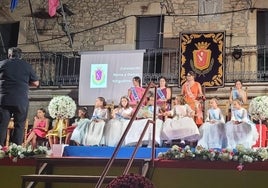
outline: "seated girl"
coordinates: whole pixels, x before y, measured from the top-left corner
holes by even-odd
[[[82,128],[86,126],[87,126],[90,121],[88,118],[88,111],[86,107],[82,107],[78,109],[78,117],[75,121],[71,126],[67,127],[67,132],[65,140],[65,143],[68,144],[69,144],[71,139],[73,141],[77,144],[75,145],[79,145],[80,142],[81,144],[82,138],[85,136],[81,133],[85,133],[80,129]]]
[[[138,119],[133,121],[133,123],[127,135],[126,134],[125,143],[127,145],[135,145],[138,141],[141,135],[148,120],[153,118],[154,112],[154,104],[155,98],[152,96],[150,96],[147,101],[148,101],[146,106],[145,106],[138,112],[137,117]],[[161,142],[160,135],[163,123],[164,122],[160,119],[158,117],[160,109],[157,105],[156,107],[156,113],[155,134],[155,140],[156,144],[161,145]],[[144,136],[142,140],[142,144],[145,145],[151,146],[151,142],[153,137],[153,125],[154,124],[150,123],[148,128],[146,131]]]
[[[105,145],[114,147],[115,146],[117,145],[125,130],[126,126],[127,126],[132,115],[133,109],[129,104],[129,98],[125,96],[123,96],[122,98],[121,96],[119,107],[114,109],[112,112],[112,119],[108,121],[107,125],[105,126],[104,135]]]
[[[242,102],[238,99],[234,99],[232,103],[231,120],[226,123],[225,128],[226,126],[227,147],[229,149],[235,149],[238,145],[242,145],[246,148],[251,148],[256,142],[258,138],[258,133],[255,124],[252,122],[250,120],[246,109],[241,106]]]
[[[37,144],[37,141],[38,137],[43,138],[45,138],[49,127],[49,119],[45,117],[46,113],[45,109],[41,108],[37,110],[37,113],[34,119],[33,127],[26,140],[25,145],[26,147],[30,142],[32,146],[32,148],[36,148]]]
[[[225,121],[223,115],[221,111],[218,107],[218,101],[216,98],[212,98],[209,102],[210,107],[207,112],[207,116],[205,122],[199,128],[200,133],[200,137],[201,137],[197,144],[197,145],[207,149],[214,148],[225,148],[226,146],[226,142],[225,125]]]
[[[85,145],[89,145],[93,146],[96,145],[98,146],[102,144],[101,141],[102,141],[104,129],[105,125],[109,118],[109,113],[108,109],[104,106],[106,106],[106,102],[104,98],[102,97],[98,97],[96,100],[95,104],[95,108],[89,125],[84,129],[85,133],[82,133],[85,135],[83,139],[82,140],[82,144]]]
[[[164,120],[163,128],[161,134],[161,139],[166,141],[169,142],[173,140],[177,140],[179,139],[183,142],[186,140],[190,142],[198,141],[199,137],[199,131],[195,122],[193,118],[195,113],[191,108],[190,106],[186,104],[183,96],[181,95],[177,95],[175,99],[176,101],[176,105],[170,110],[172,111],[165,112],[165,116],[169,117]],[[169,118],[170,115],[173,118]]]

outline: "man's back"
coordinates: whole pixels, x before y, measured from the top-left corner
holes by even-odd
[[[18,58],[12,58],[0,62],[0,104],[3,105],[24,105],[28,103],[28,95],[29,83],[33,82],[38,80],[30,64],[29,64],[23,60]]]

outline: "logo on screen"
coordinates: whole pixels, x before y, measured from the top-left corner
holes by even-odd
[[[106,64],[92,64],[91,67],[91,71],[90,88],[106,88],[107,86],[107,75],[108,65]]]

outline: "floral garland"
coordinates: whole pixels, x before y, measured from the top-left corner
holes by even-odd
[[[40,155],[47,155],[48,153],[48,148],[44,146],[39,146],[38,148],[34,149],[33,150],[31,146],[27,147],[24,147],[20,145],[14,144],[14,143],[9,146],[5,146],[5,147],[0,146],[0,159],[2,159],[6,157],[9,157],[13,162],[17,162],[18,159],[26,158],[31,156]]]
[[[53,97],[48,106],[48,110],[50,115],[52,118],[56,118],[61,119],[61,118],[66,119],[71,118],[75,116],[76,109],[76,105],[74,101],[71,97],[67,96],[55,96],[57,97]]]
[[[161,152],[158,154],[158,158],[161,159],[173,160],[186,159],[193,159],[206,160],[215,161],[219,160],[224,161],[236,161],[239,163],[238,170],[242,170],[243,165],[242,164],[246,162],[251,163],[257,161],[264,161],[268,159],[268,148],[247,149],[242,145],[238,145],[236,149],[237,150],[221,149],[222,150],[216,149],[205,149],[199,146],[198,145],[195,149],[191,149],[189,145],[184,148],[182,148],[176,145],[173,145],[171,149],[170,149],[166,152]]]
[[[250,103],[249,108],[249,113],[252,119],[253,118],[255,120],[264,120],[268,119],[268,96],[259,96],[254,98],[253,98]]]

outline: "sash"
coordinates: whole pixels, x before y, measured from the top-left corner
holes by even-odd
[[[213,121],[214,120],[220,120],[220,117],[216,117],[215,110],[211,109],[213,110],[210,110],[210,115]]]
[[[161,99],[165,99],[165,96],[160,88],[157,88],[157,93],[160,98]]]
[[[135,101],[139,101],[140,99],[137,92],[135,87],[131,87],[131,91]]]
[[[237,89],[234,89],[232,93],[233,93],[233,99],[238,99],[239,98],[239,94]]]
[[[185,88],[186,86],[186,92],[188,96],[194,100],[195,100],[195,97],[192,92],[190,87],[189,83],[186,83]]]

